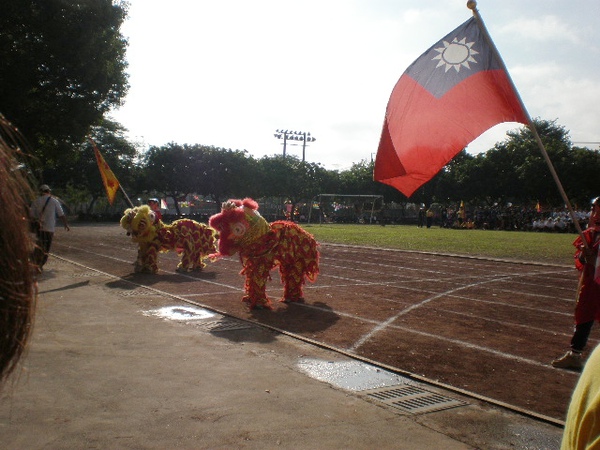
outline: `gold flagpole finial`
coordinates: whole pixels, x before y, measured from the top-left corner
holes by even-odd
[[[468,0],[467,3],[467,7],[472,10],[476,10],[477,6],[477,2],[474,0]]]

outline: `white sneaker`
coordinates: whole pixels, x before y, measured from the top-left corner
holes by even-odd
[[[583,358],[581,353],[577,353],[572,351],[568,351],[567,353],[560,358],[556,359],[551,363],[553,367],[558,368],[578,370],[581,370],[583,366]]]

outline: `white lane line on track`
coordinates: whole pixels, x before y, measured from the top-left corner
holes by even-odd
[[[418,305],[414,305],[398,314],[394,318],[381,322],[317,306],[299,303],[296,306],[320,310],[324,312],[352,318],[357,320],[375,325],[374,329],[363,337],[359,342],[365,342],[377,332],[382,330],[387,327],[410,333],[417,334],[468,348],[474,349],[521,362],[545,368],[555,369],[548,365],[537,361],[502,352],[489,348],[454,339],[447,338],[442,336],[391,324],[395,318],[399,317],[407,312],[444,295],[447,295],[468,287],[471,285],[450,290],[433,296],[425,300]],[[156,293],[180,300],[186,303],[192,304],[201,307],[211,309],[211,308],[188,299],[181,296],[127,280],[125,280],[121,277],[107,273],[97,269],[92,268],[60,256],[54,255],[54,256],[79,266],[88,268],[111,278],[123,280],[139,287],[142,287]],[[84,252],[126,263],[130,261],[114,257],[84,250],[74,247],[68,247]],[[360,346],[357,342],[347,350],[356,354],[356,349]],[[220,284],[193,277],[188,278],[212,284]],[[239,288],[221,284],[221,285],[232,289],[239,290]],[[474,284],[484,284],[494,280],[480,282]],[[175,274],[176,272],[166,272]]]
[[[349,285],[361,286],[376,285],[417,291],[430,292],[421,288],[417,289],[409,287],[405,285],[398,286],[399,283],[417,283],[421,282],[434,283],[451,283],[457,285],[462,286],[461,281],[476,278],[471,276],[444,278],[420,278],[416,279],[407,276],[405,281],[369,281],[348,277],[342,277],[329,275],[321,273],[319,278],[329,278],[340,279],[354,282]],[[553,290],[560,289],[564,290],[570,293],[574,292],[574,288],[565,288],[554,286],[536,284],[519,281],[518,278],[531,276],[531,273],[526,274],[520,273],[510,273],[506,274],[502,274],[502,278],[498,278],[498,275],[493,275],[478,277],[479,281],[483,278],[488,282],[500,281],[503,283],[510,279],[511,285],[518,284],[529,286],[539,286]],[[574,298],[558,298],[554,295],[551,296],[542,294],[532,293],[528,293],[500,288],[496,288],[496,291],[528,296],[546,298],[562,301],[572,302]],[[340,285],[325,286],[320,285],[307,285],[307,289],[314,289],[344,286]],[[544,271],[534,274],[537,276],[551,276],[557,273],[554,271]],[[347,270],[354,270],[354,267],[336,266],[338,269]],[[394,275],[394,278],[403,278],[403,275]],[[375,273],[381,276],[381,272],[373,271],[368,273]],[[517,277],[515,279],[510,277]]]
[[[450,315],[463,316],[472,319],[478,319],[503,326],[512,327],[523,328],[529,330],[536,330],[542,333],[546,333],[549,331],[544,328],[533,327],[529,324],[522,324],[492,319],[486,316],[481,316],[473,314],[464,313],[456,311],[444,309],[440,309],[436,308],[436,312],[441,312]],[[570,317],[574,314],[560,313],[558,312],[554,313],[548,312],[548,314],[554,314],[567,317]],[[566,337],[571,337],[573,333],[556,333],[562,335]]]
[[[346,277],[330,276],[327,277],[355,282],[345,286],[368,286],[379,285],[389,287],[394,287],[390,283],[370,282]],[[238,287],[222,283],[219,283],[190,276],[184,273],[175,272],[171,272],[160,269],[162,271],[167,273],[176,274],[196,281],[200,281],[209,284],[216,285],[237,291],[244,291]],[[465,286],[460,286],[457,288],[443,293],[439,293],[431,299],[433,299],[463,289],[476,285],[506,279],[505,277],[499,279],[495,278]],[[87,253],[118,261],[127,263],[130,261],[115,257],[90,251],[77,247],[62,244],[68,248],[73,249]],[[498,304],[498,302],[453,295],[449,296],[476,302]],[[226,292],[221,293],[212,293],[192,294],[180,295],[185,298],[198,297],[213,295],[226,294]],[[436,292],[402,286],[398,288],[412,291],[423,292],[430,294],[436,294]],[[503,303],[500,304],[510,307],[536,311],[538,308],[533,308]],[[232,257],[227,258],[225,257],[221,260],[233,263],[238,263],[237,259]],[[307,285],[306,288],[311,289],[325,288],[330,286],[323,286]],[[543,274],[552,274],[553,272],[546,272]],[[431,281],[424,278],[422,281]],[[342,287],[345,285],[337,285],[337,287]]]
[[[304,286],[306,290],[317,290],[334,289],[348,287],[380,286],[392,289],[403,290],[431,294],[435,294],[438,292],[420,288],[411,287],[401,282],[373,282],[361,281],[344,278],[341,279],[356,282],[350,283],[339,284],[317,285],[312,284]],[[552,296],[501,289],[496,289],[496,291],[502,292],[515,293],[524,296],[529,296],[545,298],[557,301],[566,302],[573,302],[574,298],[559,298]],[[411,280],[417,282],[422,282],[451,283],[463,286],[459,283],[454,283],[454,280],[434,280],[423,279],[419,280]],[[450,295],[450,296],[467,300],[480,301],[487,301],[465,296]],[[494,300],[487,302],[502,305],[520,307],[515,305]],[[538,310],[538,308],[534,308],[522,307],[527,309]],[[495,280],[489,280],[490,283]],[[390,299],[382,299],[385,300],[394,300]]]
[[[328,264],[328,267],[332,267],[344,270],[381,274],[381,268],[388,268],[393,270],[398,276],[402,277],[401,271],[415,271],[436,274],[441,274],[445,273],[449,276],[456,276],[456,272],[445,272],[441,270],[433,270],[425,268],[417,268],[413,266],[406,266],[390,264],[385,264],[378,262],[372,262],[362,260],[349,262],[348,265],[341,265],[333,263]],[[539,271],[535,270],[526,274],[533,277],[540,276],[551,276],[564,275],[570,278],[573,274],[574,268],[568,269],[563,269],[555,268],[551,270],[544,266],[542,266]],[[522,276],[527,275],[520,271],[510,270],[501,275],[517,275]],[[339,258],[321,258],[321,260],[328,260],[339,262]],[[474,278],[474,275],[461,275],[460,278]],[[365,268],[357,267],[357,265],[368,266],[375,266],[375,268]],[[495,273],[496,276],[500,274]],[[475,266],[478,268],[481,266]]]
[[[441,259],[452,259],[455,265],[466,265],[473,261],[477,262],[477,267],[488,265],[496,267],[498,263],[516,265],[540,266],[559,268],[571,268],[574,266],[554,263],[547,263],[532,261],[522,261],[498,258],[491,257],[441,253],[415,250],[399,249],[376,247],[372,247],[361,245],[354,245],[326,243],[328,244],[320,244],[324,247],[330,247],[341,253],[358,253],[363,260],[365,256],[364,250],[368,250],[372,252],[372,257],[376,258],[375,253],[407,254],[412,256],[417,255],[420,261],[430,261],[437,262]]]
[[[488,300],[461,295],[453,294],[448,294],[447,297],[472,302],[496,305],[528,311],[539,312],[541,308],[512,304],[513,303],[500,302],[496,300]],[[346,284],[322,286],[306,286],[306,289],[314,290],[334,288],[347,287],[374,286],[373,284],[356,283],[352,284]],[[379,284],[383,286],[432,295],[439,294],[435,291],[431,291],[419,288],[414,288],[403,286],[397,286],[386,284]],[[407,303],[400,300],[389,298],[379,297],[379,300],[396,304],[401,303]],[[567,316],[572,316],[572,313],[565,313],[558,311],[549,311],[545,308],[543,312]],[[558,299],[553,297],[549,297],[555,300],[573,302],[573,299]]]
[[[238,291],[240,291],[239,286],[233,286],[208,280],[187,275],[186,273],[173,271],[172,272],[161,269],[159,271],[171,274],[175,274],[197,281],[205,283],[219,286]],[[77,250],[86,253],[121,262],[130,263],[130,261],[119,258],[112,256],[98,253],[83,249],[78,247],[61,244],[67,248]]]
[[[503,358],[512,360],[556,371],[550,364],[545,364],[538,361],[503,352],[486,347],[455,339],[451,339],[434,334],[398,326],[392,328],[435,339],[442,340],[445,342],[455,344],[459,346],[492,354]],[[578,377],[578,373],[574,372]],[[354,352],[354,349],[350,350]]]
[[[454,344],[463,347],[489,353],[501,357],[549,369],[556,370],[556,369],[547,364],[537,361],[492,349],[493,348],[486,347],[461,340],[448,338],[440,335],[417,330],[410,328],[397,325],[388,325],[392,329],[406,332],[410,334],[416,334],[441,341]],[[370,323],[378,326],[382,323],[371,319],[362,318],[348,313],[342,313],[317,306],[305,304],[297,304],[300,306],[346,317],[355,319],[365,323]],[[344,350],[356,354],[357,344]],[[563,334],[567,337],[571,335]]]
[[[368,341],[373,336],[386,328],[390,325],[398,318],[408,313],[413,310],[421,307],[439,298],[453,293],[462,290],[472,287],[485,284],[496,280],[486,280],[480,282],[458,287],[435,295],[423,300],[420,302],[412,305],[381,323],[368,333],[363,336],[353,345],[349,349],[350,351],[354,351]],[[503,278],[510,278],[508,277],[500,277]]]
[[[450,272],[436,271],[411,267],[398,266],[361,261],[357,264],[370,265],[374,265],[378,267],[384,267],[392,269],[396,271],[404,270],[409,271],[419,271],[438,275],[441,274],[446,274],[449,279],[465,279],[476,278],[474,275],[457,275]],[[356,262],[349,266],[333,264],[328,264],[328,267],[332,267],[343,270],[368,273],[381,275],[381,270],[360,268],[356,267]],[[538,272],[531,272],[526,275],[529,276],[553,276],[565,274],[572,275],[573,270],[557,270],[549,271],[546,270]],[[510,272],[502,274],[504,276],[513,275],[521,277],[525,275],[521,272]],[[411,280],[415,279],[410,276],[398,273],[393,276],[399,278],[405,278]],[[522,281],[518,281],[518,283],[526,285],[539,285],[534,283],[529,283]],[[551,286],[546,286],[555,289],[561,289],[561,287]],[[499,275],[497,273],[491,277]],[[480,274],[477,278],[482,278]]]

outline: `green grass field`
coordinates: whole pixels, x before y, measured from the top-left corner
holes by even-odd
[[[575,249],[571,243],[577,238],[577,234],[506,231],[446,229],[435,227],[429,229],[408,225],[359,225],[337,224],[302,224],[303,228],[314,235],[317,240],[324,243],[335,243],[409,250],[477,256],[516,260],[569,265],[573,266],[573,254]]]

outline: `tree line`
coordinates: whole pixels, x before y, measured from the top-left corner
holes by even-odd
[[[343,171],[327,170],[318,163],[303,162],[292,156],[271,156],[256,158],[245,151],[220,148],[204,144],[172,143],[144,148],[128,140],[123,126],[109,119],[109,112],[123,103],[129,89],[126,57],[127,41],[119,31],[127,16],[128,2],[116,0],[98,0],[87,2],[64,0],[21,0],[5,4],[0,21],[0,112],[18,127],[31,144],[32,156],[25,164],[39,182],[48,184],[70,205],[81,205],[89,213],[106,207],[105,195],[88,136],[93,138],[130,198],[165,197],[180,199],[191,193],[211,198],[218,204],[229,197],[281,198],[293,203],[308,202],[320,193],[351,195],[381,195],[386,203],[446,204],[463,201],[477,206],[508,203],[530,205],[540,202],[547,207],[561,207],[563,201],[529,130],[524,127],[509,133],[507,139],[483,154],[473,155],[464,150],[437,175],[408,199],[393,188],[373,181],[373,161],[362,160]],[[597,177],[600,172],[600,155],[598,151],[571,145],[568,131],[554,121],[537,119],[535,125],[571,201],[586,208],[590,198],[597,196]]]
[[[398,203],[449,204],[463,201],[467,204],[485,206],[510,203],[532,207],[541,203],[546,209],[563,207],[564,203],[548,167],[529,129],[525,127],[509,132],[507,139],[485,153],[473,155],[464,150],[430,181],[421,188],[409,199],[391,187],[373,181],[373,162],[365,160],[355,163],[346,171],[328,170],[318,163],[300,161],[297,157],[277,155],[255,158],[246,151],[226,149],[206,145],[169,143],[163,146],[153,146],[144,151],[138,151],[135,146],[128,142],[118,124],[106,122],[108,126],[94,128],[94,138],[117,177],[133,197],[145,198],[155,196],[183,199],[190,193],[210,198],[218,205],[224,200],[249,196],[255,198],[280,198],[293,204],[310,201],[320,194],[361,195],[382,195],[385,203]],[[535,125],[568,196],[575,206],[586,208],[590,199],[598,195],[597,175],[600,171],[600,151],[573,146],[565,129],[554,121],[535,120]],[[90,206],[105,196],[94,157],[89,143],[80,147],[79,165],[71,171],[73,188],[88,197]]]

